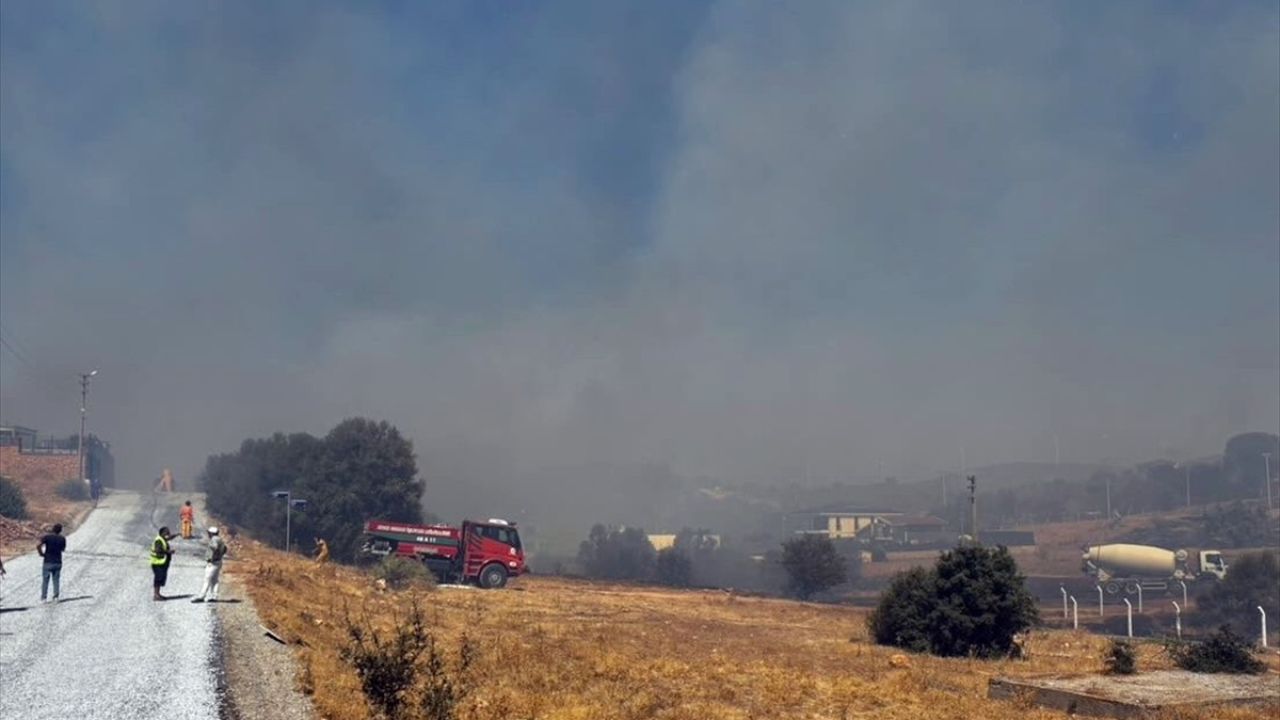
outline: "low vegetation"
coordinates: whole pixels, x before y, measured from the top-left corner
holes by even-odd
[[[430,590],[435,588],[435,576],[426,567],[423,563],[414,561],[403,557],[387,556],[373,566],[371,573],[374,578],[383,581],[389,589],[398,590],[413,588]]]
[[[1119,675],[1131,675],[1137,673],[1137,651],[1135,646],[1130,640],[1114,639],[1107,647],[1104,657],[1104,674]]]
[[[1015,638],[1038,621],[1037,607],[1013,558],[1005,547],[990,548],[974,545],[964,545],[943,554],[931,570],[917,568],[898,575],[883,594],[875,610],[868,619],[868,626],[877,643],[948,657],[969,656],[989,658],[1009,655],[1015,649]]]
[[[14,482],[8,478],[0,476],[0,516],[22,521],[28,517],[28,511],[25,497],[20,487]]]
[[[1189,671],[1203,673],[1259,674],[1266,672],[1266,665],[1254,655],[1252,643],[1234,632],[1229,625],[1223,625],[1215,632],[1201,642],[1170,643],[1168,647],[1169,654],[1178,667]]]

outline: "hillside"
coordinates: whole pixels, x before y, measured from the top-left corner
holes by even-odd
[[[532,577],[518,579],[508,590],[488,592],[464,588],[398,593],[377,590],[368,576],[349,568],[316,566],[249,542],[235,548],[237,576],[247,584],[266,624],[293,645],[301,670],[300,685],[311,694],[320,715],[331,720],[363,720],[369,717],[355,673],[340,660],[340,649],[349,642],[344,619],[350,617],[386,633],[415,601],[421,605],[450,668],[465,635],[475,657],[469,677],[479,678],[471,695],[457,707],[457,717],[472,720],[511,718],[622,720],[653,718],[684,720],[767,718],[843,718],[1057,720],[1063,715],[985,698],[987,682],[992,676],[1099,671],[1103,639],[1059,630],[1033,633],[1030,662],[949,660],[920,656],[893,659],[894,651],[868,643],[864,611],[841,606],[739,596],[717,591],[688,591]],[[1267,712],[1228,711],[1178,717],[1262,719]],[[1141,649],[1144,668],[1168,666],[1154,645]]]

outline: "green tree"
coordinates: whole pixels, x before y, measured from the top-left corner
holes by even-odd
[[[657,552],[655,566],[656,580],[662,584],[674,587],[687,587],[691,584],[692,574],[692,563],[688,555],[677,547],[669,547]]]
[[[587,539],[580,544],[578,559],[588,577],[617,580],[647,580],[653,576],[656,554],[644,531],[638,528],[608,528],[598,523],[593,526]]]
[[[1014,646],[1014,637],[1038,620],[1038,611],[1013,558],[1004,547],[988,548],[976,545],[965,545],[942,554],[932,571],[919,569],[900,574],[881,597],[876,609],[868,619],[869,627],[877,642],[916,651],[926,650],[939,656],[967,656],[990,657],[1008,655]]]
[[[307,499],[309,504],[305,512],[299,514],[299,527],[303,537],[310,535],[325,538],[336,557],[353,560],[359,548],[365,519],[376,518],[399,522],[418,523],[422,521],[421,497],[422,485],[416,478],[417,470],[412,445],[392,424],[362,418],[344,420],[324,437],[316,462],[294,487],[295,495]]]
[[[271,495],[274,490],[291,490],[294,496],[309,501],[305,511],[293,513],[294,538],[325,537],[334,559],[352,561],[358,551],[364,520],[375,518],[404,522],[421,522],[421,492],[412,445],[391,424],[360,418],[344,420],[322,439],[301,433],[246,440],[237,452],[210,457],[198,481],[207,494],[209,511],[275,544],[283,541],[286,510],[283,503]]]
[[[935,575],[931,570],[917,567],[898,574],[882,594],[877,606],[867,619],[868,627],[877,644],[900,647],[913,652],[928,652],[931,647],[928,609],[934,606],[935,598],[934,589]]]
[[[989,548],[976,545],[963,545],[943,554],[936,563],[934,584],[936,605],[929,619],[932,652],[944,656],[975,655],[985,657],[1008,654],[1013,646],[1014,635],[1025,630],[1038,620],[1037,606],[1013,558],[1005,547]]]
[[[788,576],[788,590],[800,599],[809,599],[815,594],[845,582],[847,576],[846,561],[837,551],[830,539],[823,535],[808,534],[795,537],[784,543],[781,562]]]

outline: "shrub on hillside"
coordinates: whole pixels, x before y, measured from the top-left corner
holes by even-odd
[[[426,567],[423,563],[400,557],[392,556],[387,556],[373,567],[373,576],[384,581],[389,588],[395,590],[405,589],[410,587],[435,588],[435,577]]]
[[[465,632],[460,636],[457,661],[449,663],[435,636],[428,630],[422,610],[414,603],[403,621],[397,619],[386,634],[381,633],[367,621],[357,622],[348,616],[345,620],[347,643],[338,654],[356,673],[365,699],[374,717],[384,720],[456,720],[461,706],[474,687],[472,668],[479,650]]]
[[[802,599],[807,599],[820,592],[845,582],[848,576],[845,558],[839,554],[830,539],[823,535],[809,534],[795,537],[783,544],[782,564],[788,575],[788,587],[792,594]]]
[[[1137,650],[1131,642],[1119,639],[1113,639],[1104,654],[1104,674],[1125,675],[1131,675],[1137,673]]]
[[[1229,625],[1222,625],[1217,631],[1200,643],[1170,643],[1168,650],[1176,665],[1185,670],[1201,673],[1260,674],[1266,671],[1266,665],[1253,654],[1252,644],[1233,631]]]
[[[410,693],[417,683],[419,671],[418,661],[432,643],[421,609],[414,603],[403,622],[394,622],[389,637],[380,633],[370,624],[346,619],[347,645],[340,650],[340,657],[353,668],[360,682],[364,696],[375,716],[389,720],[405,718]]]
[[[991,657],[1008,655],[1014,649],[1014,638],[1039,619],[1036,604],[1008,549],[966,545],[944,553],[932,570],[917,569],[899,575],[884,594],[868,620],[868,625],[877,642],[917,651],[926,650],[936,655]]]
[[[20,487],[13,481],[8,478],[0,476],[0,516],[16,519],[24,519],[28,518],[26,501]]]
[[[77,479],[66,479],[57,485],[56,490],[57,494],[64,499],[72,501],[79,501],[88,500],[90,496],[90,492],[88,486],[84,481]]]

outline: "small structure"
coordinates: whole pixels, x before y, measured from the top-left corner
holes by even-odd
[[[829,506],[792,514],[807,526],[795,531],[802,534],[822,534],[833,540],[857,540],[864,543],[884,543],[902,546],[950,542],[953,538],[946,531],[946,522],[940,518],[928,515],[914,515],[891,509],[850,506]]]
[[[1014,699],[1080,716],[1114,718],[1142,718],[1163,710],[1184,709],[1206,709],[1225,706],[1253,706],[1270,707],[1280,703],[1280,686],[1270,674],[1257,676],[1247,675],[1205,674],[1168,670],[1129,675],[1080,675],[1021,678],[994,678],[989,681],[988,697],[996,699]]]
[[[650,534],[646,536],[656,552],[669,548],[674,547],[679,534],[671,534]],[[721,543],[721,539],[719,535],[713,534],[704,534],[700,536],[704,542],[708,543],[713,547],[719,547]]]

